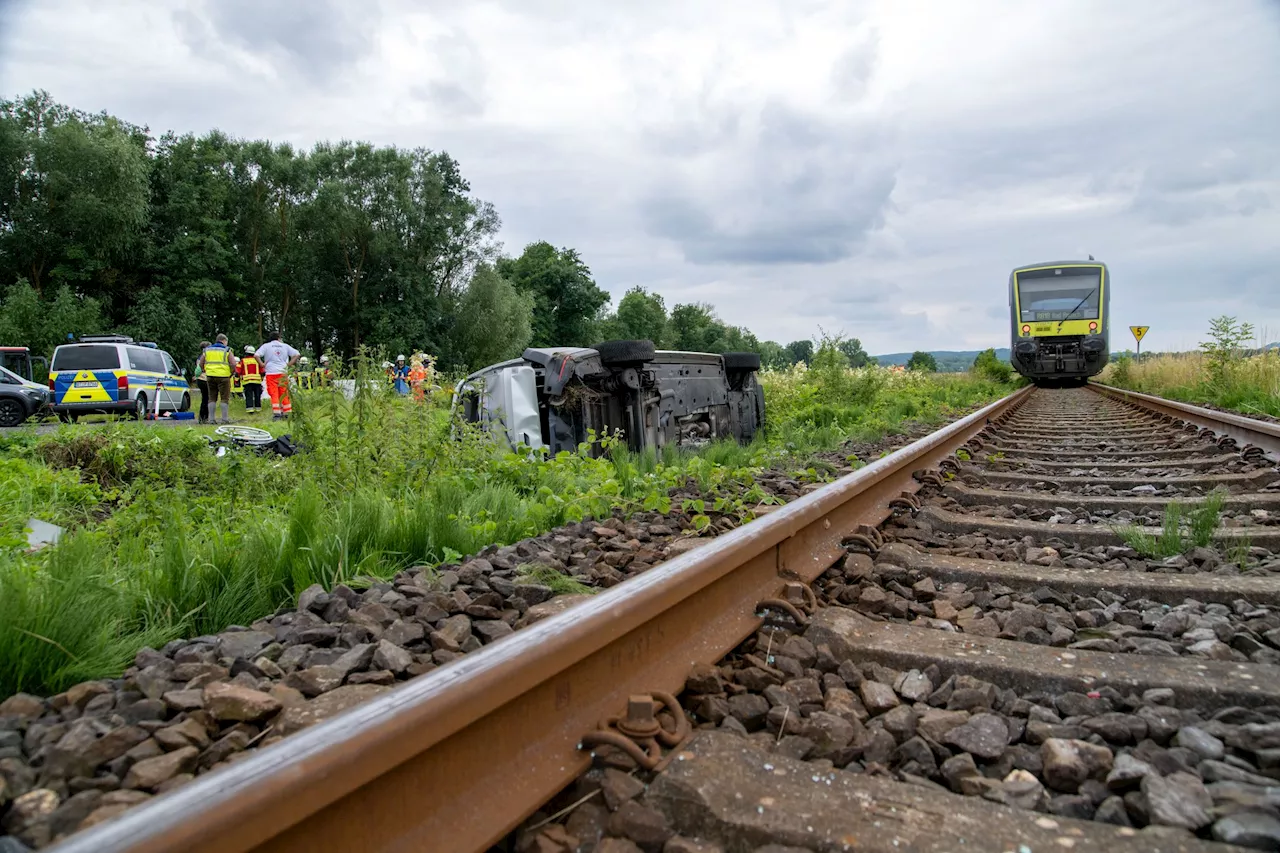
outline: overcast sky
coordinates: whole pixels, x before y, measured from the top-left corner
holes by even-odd
[[[1028,262],[1095,256],[1112,267],[1113,349],[1127,345],[1127,324],[1151,325],[1145,349],[1193,348],[1213,315],[1232,313],[1280,337],[1280,4],[1272,0],[1050,0],[995,2],[928,0],[782,0],[599,2],[583,0],[112,0],[0,0],[0,94],[11,97],[41,87],[63,102],[163,130],[207,131],[300,144],[342,138],[446,150],[460,161],[476,195],[497,205],[509,254],[538,239],[578,249],[614,300],[635,284],[658,290],[668,302],[712,302],[723,319],[784,343],[825,329],[860,337],[870,352],[1008,345],[1006,290],[1009,269]]]

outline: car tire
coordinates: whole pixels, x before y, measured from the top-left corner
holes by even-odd
[[[190,393],[184,392],[180,402],[180,405],[178,411],[185,412],[189,411],[191,406],[191,398]]]
[[[759,354],[751,352],[728,352],[722,354],[726,371],[732,372],[743,371],[758,371],[761,367],[761,359]]]
[[[145,393],[139,393],[136,399],[132,417],[136,420],[145,420],[147,411],[147,397]]]
[[[19,400],[8,398],[0,398],[0,427],[15,427],[21,424],[27,417],[26,409]]]
[[[629,365],[646,362],[652,360],[656,353],[656,346],[649,340],[615,340],[600,343],[592,347],[599,353],[602,363],[608,366],[617,365]]]

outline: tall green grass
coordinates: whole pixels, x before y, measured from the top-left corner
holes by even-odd
[[[718,441],[695,454],[668,447],[661,452],[630,453],[607,436],[608,456],[592,459],[585,448],[549,459],[499,448],[487,437],[450,421],[447,392],[423,405],[390,395],[365,359],[351,369],[359,390],[350,401],[331,387],[295,395],[294,438],[310,450],[286,459],[237,450],[216,458],[201,430],[124,422],[91,429],[67,426],[45,437],[0,442],[0,697],[19,691],[51,693],[84,679],[119,674],[139,648],[252,623],[293,602],[308,585],[362,584],[412,566],[453,561],[493,544],[508,544],[572,521],[643,509],[668,511],[672,490],[690,481],[718,497],[705,508],[745,517],[766,496],[751,482],[764,465],[791,464],[806,452],[896,428],[902,419],[940,420],[1008,390],[966,378],[882,375],[831,366],[813,371],[765,372],[768,431],[750,446]],[[68,528],[60,543],[28,554],[23,527],[33,516]],[[533,574],[529,577],[564,591],[583,591],[570,579]]]

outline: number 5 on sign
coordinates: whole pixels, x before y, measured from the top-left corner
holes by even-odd
[[[1141,346],[1141,341],[1150,327],[1148,326],[1129,326],[1130,329],[1137,343],[1137,356],[1140,360]]]

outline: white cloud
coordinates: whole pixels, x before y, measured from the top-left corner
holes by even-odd
[[[940,3],[924,0],[591,3],[567,0],[339,3],[195,0],[183,6],[124,0],[106,6],[81,0],[27,0],[0,8],[0,82],[8,95],[40,87],[78,108],[105,109],[158,131],[223,131],[308,146],[319,139],[350,138],[447,150],[459,159],[477,194],[498,206],[509,250],[539,238],[576,248],[615,296],[637,283],[660,290],[668,302],[711,301],[725,319],[784,342],[825,328],[860,336],[871,351],[999,345],[1008,338],[1003,309],[1008,269],[1024,262],[1093,254],[1113,267],[1116,322],[1151,324],[1148,347],[1195,346],[1210,315],[1230,312],[1274,330],[1280,325],[1280,50],[1280,10],[1266,0],[1164,0]]]

